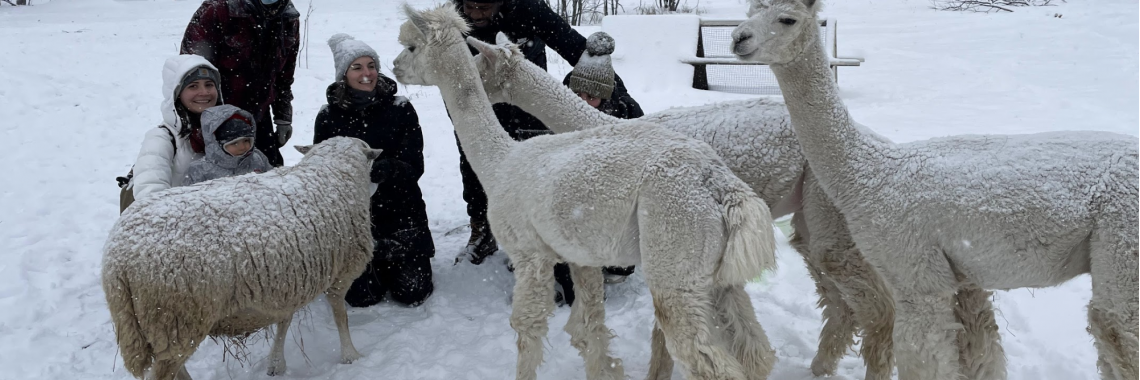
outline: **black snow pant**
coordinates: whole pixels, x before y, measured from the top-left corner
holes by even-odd
[[[353,282],[344,298],[352,307],[367,307],[381,302],[388,293],[393,301],[410,306],[417,306],[423,303],[434,291],[432,271],[430,259],[434,254],[434,245],[429,231],[424,227],[421,232],[417,229],[404,230],[376,240],[372,259],[362,274]]]
[[[575,293],[573,289],[573,281],[567,264],[563,263],[555,264],[554,271],[554,275],[556,282],[563,288],[563,299],[566,305],[572,305],[575,299]],[[627,267],[603,267],[603,273],[624,276],[629,276],[634,272],[635,266]]]

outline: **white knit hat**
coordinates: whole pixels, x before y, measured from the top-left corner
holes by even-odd
[[[338,81],[342,79],[353,61],[361,57],[367,56],[373,58],[378,67],[380,61],[378,55],[370,46],[361,41],[355,40],[352,36],[342,33],[338,33],[329,38],[328,43],[333,54],[335,69],[336,70],[334,78]]]
[[[595,97],[603,99],[609,99],[613,91],[615,83],[614,74],[610,54],[614,51],[615,45],[614,39],[604,32],[599,31],[590,35],[587,40],[586,49],[570,74],[569,87],[573,92],[583,92]]]

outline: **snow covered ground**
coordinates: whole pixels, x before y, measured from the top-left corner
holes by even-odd
[[[112,180],[131,166],[144,132],[159,122],[160,65],[176,48],[197,1],[44,0],[31,7],[0,6],[0,174],[0,380],[63,378],[129,379],[118,354],[99,279],[102,244],[117,215],[117,191]],[[862,67],[840,69],[842,95],[857,120],[898,142],[963,133],[1021,133],[1061,130],[1102,130],[1138,135],[1138,3],[1133,0],[1070,1],[1054,7],[1022,8],[1011,14],[950,13],[930,10],[928,0],[845,0],[825,3],[825,15],[839,19],[839,54],[867,58]],[[514,335],[508,324],[508,297],[513,281],[499,258],[481,266],[449,264],[466,239],[466,231],[446,236],[446,232],[466,223],[454,139],[437,90],[412,86],[399,89],[417,106],[425,135],[426,173],[421,181],[438,251],[435,262],[436,292],[423,307],[407,308],[387,303],[350,313],[350,322],[356,346],[366,357],[351,365],[338,365],[337,339],[327,306],[319,301],[305,310],[289,335],[287,379],[510,379],[515,364]],[[1096,379],[1095,352],[1085,328],[1085,307],[1091,291],[1087,275],[1055,288],[995,293],[999,322],[1008,358],[1010,379]],[[311,126],[333,72],[326,38],[347,31],[379,51],[386,74],[399,48],[395,38],[401,18],[393,1],[321,0],[309,20],[310,48],[296,74],[294,144],[311,142]],[[780,359],[770,379],[808,379],[821,323],[812,284],[799,257],[784,244],[780,245],[780,269],[747,289]],[[618,334],[612,347],[632,379],[645,377],[652,312],[647,290],[638,276],[609,290],[607,325]],[[225,356],[220,344],[205,342],[187,365],[195,379],[264,379],[268,344],[261,338],[250,341],[246,364]],[[583,363],[561,330],[569,311],[562,307],[554,316],[540,379],[584,379]],[[652,84],[628,80],[632,94],[648,112],[736,97],[687,91],[679,95],[654,91]],[[702,0],[699,7],[715,17],[743,17],[744,0]],[[851,354],[842,361],[837,379],[863,379],[862,361]],[[560,77],[569,69],[552,55],[552,71]],[[300,154],[285,151],[286,163],[296,163]],[[426,7],[437,0],[412,0],[413,6]],[[639,42],[620,39],[617,50]]]

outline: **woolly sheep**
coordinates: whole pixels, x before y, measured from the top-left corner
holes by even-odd
[[[111,230],[103,251],[102,282],[124,363],[130,373],[140,379],[149,367],[148,380],[190,379],[183,365],[207,336],[242,337],[276,323],[277,332],[270,356],[268,374],[284,374],[283,342],[294,312],[325,292],[340,335],[342,363],[350,363],[361,356],[351,343],[343,298],[348,286],[362,271],[371,257],[372,239],[369,230],[370,162],[380,154],[360,140],[340,137],[312,146],[297,146],[305,156],[297,165],[259,174],[223,178],[191,186],[170,189],[136,202],[123,213]]]

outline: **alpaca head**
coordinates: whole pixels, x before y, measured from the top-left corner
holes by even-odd
[[[400,26],[398,40],[404,48],[394,61],[393,72],[397,80],[403,84],[426,85],[437,85],[449,79],[455,70],[445,70],[445,65],[454,65],[465,60],[470,61],[470,52],[463,43],[463,35],[471,28],[451,5],[444,4],[432,9],[417,11],[405,3],[402,7],[409,20]]]
[[[496,44],[492,45],[481,41],[473,37],[467,37],[468,44],[475,48],[479,53],[475,58],[477,68],[481,77],[485,92],[492,103],[510,102],[511,98],[509,91],[511,83],[519,69],[524,69],[527,62],[517,44],[510,41],[506,35],[500,32],[496,37]]]
[[[762,62],[769,64],[780,64],[787,63],[798,57],[811,42],[808,37],[816,34],[806,33],[807,28],[819,28],[816,16],[820,6],[820,0],[749,0],[750,6],[747,14],[749,18],[734,29],[732,36],[731,50],[741,60]]]

